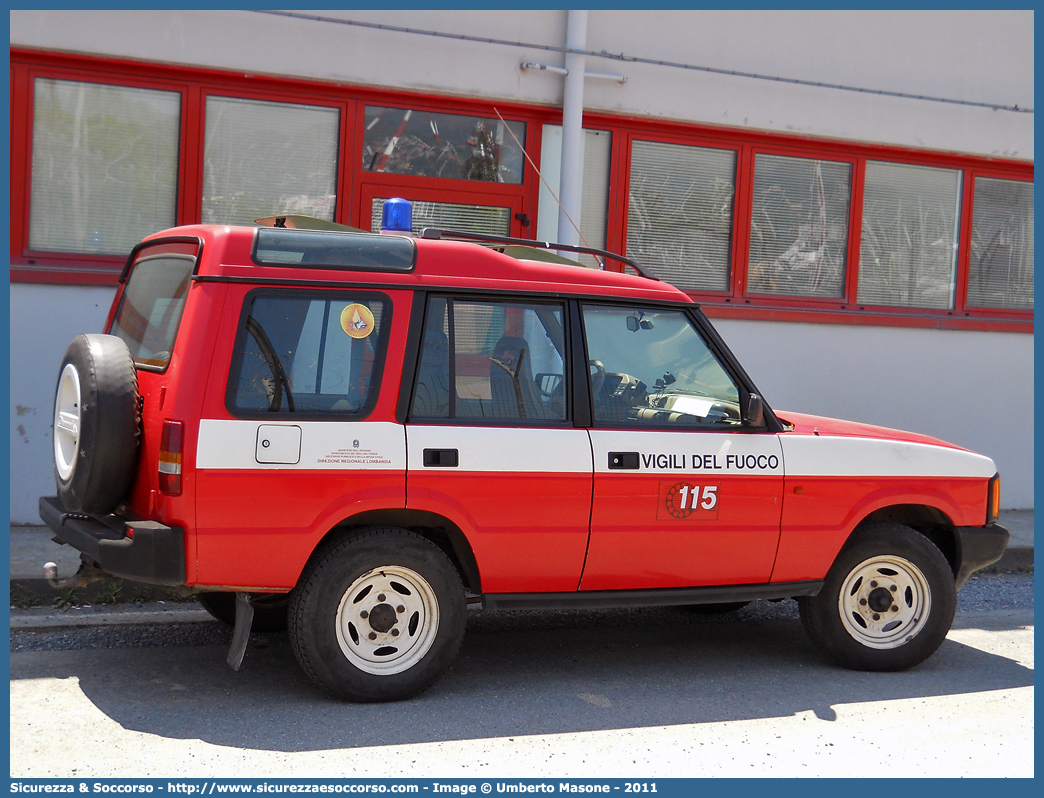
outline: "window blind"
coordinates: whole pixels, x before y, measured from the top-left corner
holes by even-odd
[[[866,165],[857,296],[859,304],[940,309],[953,309],[955,300],[958,208],[960,200],[961,171],[951,169],[869,161]]]
[[[281,214],[298,214],[332,221],[335,213],[338,140],[340,123],[339,109],[211,96],[207,99],[202,220],[206,223],[249,224],[257,218]]]
[[[729,290],[730,248],[735,188],[736,152],[732,151],[636,140],[633,144],[628,205],[627,254],[664,280],[684,289],[714,291]]]
[[[1034,208],[1033,183],[989,178],[976,178],[975,187],[967,305],[975,307],[1032,309],[1034,300]]]
[[[748,273],[748,291],[752,293],[829,298],[842,298],[844,294],[852,166],[846,163],[760,154],[755,159]]]

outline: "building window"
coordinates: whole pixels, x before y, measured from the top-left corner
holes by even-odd
[[[340,115],[337,108],[310,106],[211,96],[206,101],[206,132],[202,218],[203,223],[248,224],[259,218],[280,214],[299,214],[333,221],[335,211]]]
[[[574,221],[579,227],[581,244],[598,249],[606,249],[612,148],[612,131],[584,129],[582,138],[583,162],[580,218]],[[558,229],[561,182],[562,126],[546,124],[542,128],[541,171],[536,239],[543,241],[563,241]],[[593,256],[570,254],[571,257],[591,267],[598,267],[599,263]]]
[[[871,161],[867,161],[864,188],[858,294],[859,304],[932,309],[953,309],[955,304],[958,209],[960,200],[962,172],[958,170]]]
[[[174,224],[176,214],[181,95],[177,93],[101,84],[37,78],[34,83],[29,250],[123,256],[146,235]]]
[[[846,163],[759,154],[755,159],[748,273],[748,289],[749,293],[839,299],[844,297],[852,166]]]
[[[970,257],[970,270],[967,304],[973,307],[1008,308],[1032,310],[1034,300],[1034,210],[1033,183],[980,177],[975,179],[975,186]]]
[[[635,140],[632,149],[627,230],[627,253],[658,276],[682,289],[698,291],[728,291],[730,286],[730,248],[735,188],[736,151]]]
[[[524,170],[525,123],[454,114],[367,105],[365,109],[362,169],[368,172],[521,184]]]

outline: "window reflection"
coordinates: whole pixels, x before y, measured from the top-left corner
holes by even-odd
[[[362,168],[369,172],[521,184],[524,161],[521,146],[525,146],[525,124],[471,116],[368,105],[365,110]]]

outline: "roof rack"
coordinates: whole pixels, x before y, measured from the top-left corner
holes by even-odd
[[[457,231],[428,227],[421,231],[420,238],[435,240],[446,238],[485,242],[489,243],[522,246],[537,249],[565,251],[592,255],[614,260],[631,267],[642,277],[657,281],[661,280],[644,267],[629,258],[601,249],[570,244],[554,243],[520,238],[500,236],[463,231]]]

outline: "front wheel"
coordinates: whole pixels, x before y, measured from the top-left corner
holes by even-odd
[[[878,524],[860,530],[838,555],[818,595],[798,599],[802,620],[810,637],[841,665],[852,669],[876,671],[895,671],[910,668],[931,656],[942,643],[952,624],[956,605],[955,577],[942,553],[933,543],[913,529],[897,524]]]
[[[464,589],[455,568],[438,546],[402,528],[379,528],[344,539],[325,550],[306,568],[298,588],[292,593],[288,616],[290,638],[299,664],[315,682],[337,696],[356,702],[400,701],[422,692],[440,677],[455,657],[464,633],[466,606]]]

